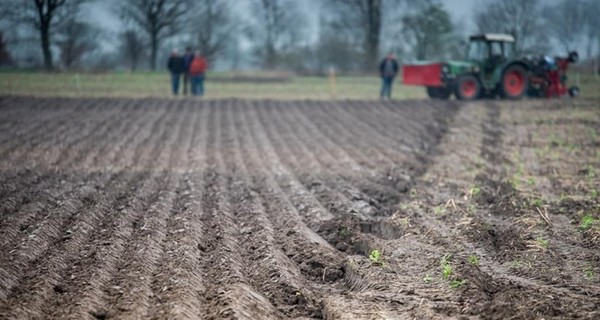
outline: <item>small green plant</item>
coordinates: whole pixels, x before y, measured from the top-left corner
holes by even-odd
[[[433,279],[432,278],[429,274],[428,275],[427,273],[423,279],[424,282],[427,283],[431,283]]]
[[[510,267],[514,269],[520,269],[523,265],[521,261],[518,260],[514,260],[510,262]]]
[[[410,192],[410,196],[411,198],[415,198],[417,195],[417,190],[415,189],[411,189]]]
[[[568,199],[568,196],[563,192],[562,191],[560,197],[559,201],[562,202]]]
[[[381,254],[379,250],[375,249],[376,250],[372,250],[370,255],[369,258],[370,259],[372,263],[377,264],[381,263]]]
[[[536,184],[536,182],[534,178],[532,177],[531,177],[527,179],[527,184],[531,186]]]
[[[451,264],[450,266],[451,255],[445,255],[441,260],[442,273],[443,279],[448,280],[453,273],[453,270]]]
[[[596,177],[597,175],[595,169],[590,165],[588,165],[587,172],[587,178],[592,179]]]
[[[595,219],[590,215],[585,215],[582,219],[580,224],[579,229],[583,231],[588,229],[593,226],[594,222],[595,224]]]
[[[442,215],[444,214],[446,210],[445,210],[444,206],[443,206],[439,205],[441,206],[436,206],[434,209],[434,214],[440,216],[438,215]]]
[[[469,264],[477,266],[478,264],[479,266],[479,257],[475,255],[470,255],[468,258],[468,260]]]
[[[466,282],[465,280],[457,279],[458,280],[453,280],[450,284],[450,288],[454,288],[453,289],[457,288],[461,286]]]
[[[592,199],[593,200],[597,199],[598,197],[598,191],[596,189],[592,189],[590,192],[590,196]]]
[[[411,226],[410,223],[410,218],[408,217],[406,217],[399,220],[399,221],[402,226],[406,228],[409,228]]]
[[[538,198],[534,199],[531,203],[531,206],[541,208],[543,204],[542,199]]]
[[[594,272],[590,266],[588,266],[584,271],[585,277],[589,279],[592,279],[594,276],[595,275]]]
[[[469,191],[469,196],[471,197],[478,196],[476,195],[480,194],[481,190],[480,188],[475,186],[476,187],[472,187]]]
[[[537,237],[539,238],[536,238],[536,243],[542,248],[547,249],[549,244],[549,242],[548,240],[541,237]]]

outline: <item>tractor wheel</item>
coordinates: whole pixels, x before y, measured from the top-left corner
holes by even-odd
[[[462,100],[474,100],[479,98],[481,93],[481,85],[476,77],[472,75],[464,75],[458,78],[455,93],[457,99]]]
[[[525,70],[522,66],[516,65],[512,65],[505,70],[502,76],[501,83],[501,92],[503,97],[509,99],[520,99],[527,93],[529,85],[529,80],[527,74]]]
[[[450,90],[448,88],[444,87],[427,87],[427,93],[429,97],[433,99],[437,99],[448,100],[451,94]]]

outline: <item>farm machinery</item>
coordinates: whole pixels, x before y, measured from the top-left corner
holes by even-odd
[[[436,99],[449,99],[453,93],[458,100],[473,100],[481,98],[492,98],[499,97],[507,99],[519,99],[526,96],[533,97],[560,97],[566,95],[575,96],[579,95],[579,89],[574,87],[567,88],[567,77],[566,73],[569,65],[578,61],[578,54],[574,52],[569,53],[567,57],[561,57],[551,58],[547,56],[518,58],[515,54],[515,40],[513,36],[501,34],[482,34],[471,36],[464,61],[429,62],[417,62],[403,65],[403,83],[407,85],[425,86],[429,97]]]

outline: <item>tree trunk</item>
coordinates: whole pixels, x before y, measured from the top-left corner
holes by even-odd
[[[47,71],[50,71],[54,69],[52,58],[52,54],[50,46],[49,29],[49,22],[43,21],[42,20],[41,25],[40,29],[41,43],[44,61],[44,66]]]
[[[378,58],[379,52],[378,53],[380,39],[381,21],[381,0],[369,0],[367,6],[368,4],[368,20],[366,34],[366,45],[365,70],[373,70],[376,66]]]
[[[157,61],[158,41],[158,36],[157,32],[153,32],[151,35],[151,70],[155,71],[156,69]]]

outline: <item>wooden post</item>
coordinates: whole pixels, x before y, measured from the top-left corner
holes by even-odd
[[[334,67],[330,67],[328,71],[329,79],[330,95],[332,99],[335,99],[337,94],[336,85],[336,80],[335,69]]]

